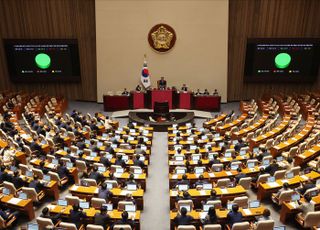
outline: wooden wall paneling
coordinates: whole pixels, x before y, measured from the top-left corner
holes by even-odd
[[[303,92],[313,90],[319,90],[320,86],[319,75],[316,84],[267,84],[243,83],[246,48],[246,42],[247,38],[260,37],[320,37],[320,1],[316,0],[229,0],[229,30],[228,53],[228,100],[231,101],[243,100],[253,98],[260,98],[263,93],[277,93],[282,92],[288,94],[294,92]]]
[[[13,84],[9,79],[3,44],[0,45],[0,91],[5,89],[16,90],[23,90],[29,92],[34,92],[45,93],[53,95],[62,95],[70,99],[75,99],[92,101],[96,101],[96,50],[95,15],[95,0],[0,0],[0,39],[9,38],[25,39],[32,38],[74,38],[78,39],[81,73],[81,83],[43,83],[21,84]]]

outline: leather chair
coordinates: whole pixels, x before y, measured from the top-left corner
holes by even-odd
[[[296,215],[296,221],[304,228],[311,228],[320,224],[320,211],[315,211],[317,212],[309,212],[304,218],[300,215]]]

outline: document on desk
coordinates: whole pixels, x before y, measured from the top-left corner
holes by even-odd
[[[229,176],[233,175],[232,172],[228,171],[226,171],[226,174]]]
[[[208,173],[210,177],[215,177],[215,174],[213,173]]]
[[[223,188],[224,189],[220,189],[223,194],[228,193],[228,190]]]
[[[303,176],[299,176],[304,180],[308,180],[309,178],[305,175],[301,175]]]
[[[171,176],[171,179],[177,179],[179,177],[177,176],[179,175],[175,174]]]
[[[16,205],[22,200],[18,198],[10,198],[12,199],[8,200],[8,203]]]
[[[171,196],[177,196],[178,195],[178,191],[174,190],[171,190]]]
[[[299,205],[295,202],[290,202],[289,204],[295,209],[297,209]]]
[[[200,215],[200,219],[205,219],[207,214],[207,212],[201,212]]]
[[[199,191],[200,195],[204,195],[202,196],[207,195],[206,191],[205,190],[201,190]]]
[[[79,186],[75,185],[73,186],[72,186],[70,190],[75,191],[77,190]]]
[[[245,214],[245,215],[249,216],[247,215],[252,215],[252,211],[251,213],[250,209],[243,209],[243,211]]]
[[[132,192],[131,191],[123,190],[120,192],[120,195],[124,196],[128,194],[132,194]]]
[[[118,178],[122,176],[122,173],[114,173],[114,175],[117,179]]]
[[[268,182],[267,184],[271,187],[279,187],[280,185],[276,182]]]

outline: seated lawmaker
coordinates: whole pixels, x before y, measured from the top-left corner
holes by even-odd
[[[110,217],[107,213],[107,212],[106,208],[102,207],[100,213],[96,213],[94,217],[94,223],[95,225],[99,225],[103,227],[104,229],[105,230],[107,229],[110,223]]]
[[[94,166],[91,172],[92,173],[90,173],[88,178],[90,179],[94,179],[97,183],[100,183],[103,179],[104,178],[102,174],[99,172],[98,171],[98,167],[96,166]]]
[[[124,90],[122,93],[123,96],[129,96],[130,94],[125,87]]]
[[[179,214],[175,217],[174,222],[175,226],[184,225],[190,225],[192,223],[193,219],[193,217],[189,215],[187,215],[187,209],[184,207],[182,207],[180,213],[182,214]]]
[[[130,225],[132,229],[135,229],[134,221],[130,220],[129,217],[128,213],[129,212],[125,211],[121,214],[121,219],[115,222],[114,225]],[[113,230],[113,227],[112,228]]]
[[[188,90],[188,88],[185,83],[184,83],[181,88],[181,91],[187,92]]]
[[[202,218],[201,221],[203,225],[212,224],[216,224],[218,220],[218,218],[216,214],[215,207],[210,207],[206,216],[203,220]]]
[[[229,227],[232,227],[234,223],[237,223],[242,221],[242,214],[243,213],[239,212],[239,208],[238,204],[234,204],[232,205],[232,209],[227,215],[227,224],[231,226]]]
[[[35,189],[37,193],[41,192],[41,190],[42,190],[44,186],[43,185],[39,180],[38,176],[36,175],[34,175],[33,178],[34,178],[33,181],[30,182],[29,186],[30,188],[34,188]]]
[[[157,84],[158,82],[158,89],[162,90],[166,89],[167,82],[166,81],[165,79],[164,81],[164,77],[160,77],[162,78],[159,80],[158,80]]]
[[[72,210],[70,211],[70,215],[69,219],[71,223],[74,223],[77,227],[79,229],[81,225],[82,221],[83,218],[87,217],[85,212],[82,211],[78,205],[74,205]]]
[[[135,166],[140,166],[138,167],[144,168],[145,166],[144,162],[140,160],[140,155],[136,155],[135,158],[134,162],[133,162]]]
[[[50,215],[49,209],[50,208],[46,207],[42,209],[42,215],[41,213],[40,217],[45,218],[51,219],[54,225],[56,225],[61,219],[61,214],[59,213],[52,215]]]
[[[113,197],[113,193],[107,188],[107,184],[106,183],[102,183],[102,184],[99,189],[98,196],[98,198],[105,199],[107,203],[109,200],[110,202],[112,195]]]

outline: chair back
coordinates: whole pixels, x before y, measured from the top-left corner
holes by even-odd
[[[275,222],[273,221],[275,220],[264,220],[262,221],[258,221],[255,228],[253,229],[256,230],[273,230]]]
[[[178,209],[180,212],[181,206],[189,206],[191,211],[192,211],[193,207],[193,201],[191,200],[179,200],[178,203]]]
[[[118,187],[118,182],[115,180],[105,180],[104,183],[108,183],[112,184],[113,189],[114,188]]]
[[[205,225],[203,226],[203,230],[221,230],[221,225],[219,224],[207,224],[209,225]]]
[[[36,219],[38,226],[39,224],[39,229],[46,229],[47,227],[51,227],[51,226],[53,227],[54,225],[51,219],[48,218],[38,217]]]
[[[222,206],[221,200],[209,200],[209,202],[208,200],[206,204],[209,205],[214,205],[214,207],[215,209],[223,207]]]
[[[14,185],[13,183],[6,181],[3,182],[3,187],[8,189],[10,192],[10,194],[14,194],[15,195],[17,190]]]
[[[250,188],[251,183],[252,179],[251,177],[244,177],[246,178],[241,178],[239,181],[239,185],[241,185],[245,190],[249,190]]]
[[[239,204],[238,205],[239,207],[246,208],[248,207],[248,197],[246,196],[239,196],[241,197],[236,197],[234,198],[233,203]]]
[[[67,201],[68,205],[74,206],[75,205],[79,205],[80,201],[79,197],[75,196],[66,196],[65,198]]]
[[[292,167],[290,171],[295,175],[293,176],[296,176],[300,174],[301,168],[300,166],[294,166],[296,167]]]
[[[294,193],[294,191],[290,189],[290,190],[285,191],[281,192],[280,196],[279,197],[279,204],[280,206],[283,202],[287,201],[291,201],[291,198]]]
[[[223,168],[223,164],[212,164],[212,167],[211,167],[214,172],[218,171],[222,171]]]
[[[23,164],[19,164],[19,169],[21,170],[21,174],[24,175],[25,175],[28,170],[29,172],[29,167],[27,165]]]
[[[97,186],[97,181],[93,179],[85,178],[83,179],[82,180],[87,183],[88,186]]]
[[[77,228],[75,224],[71,223],[64,222],[60,222],[59,227],[61,227],[65,229],[66,230],[77,230]]]
[[[96,209],[101,209],[102,205],[105,204],[106,204],[106,200],[101,198],[97,198],[93,197],[91,200],[91,206]]]
[[[32,171],[34,175],[38,176],[39,179],[43,179],[43,177],[44,175],[42,170],[36,168],[32,168]]]
[[[287,170],[279,170],[275,172],[274,176],[276,180],[281,179],[283,179],[285,177],[286,171]]]
[[[230,179],[229,178],[225,178],[223,179],[219,179],[217,182],[217,187],[227,187],[230,182]]]
[[[86,230],[103,230],[105,229],[101,226],[99,225],[89,224],[86,226]]]
[[[133,201],[119,201],[118,204],[118,210],[122,211],[125,210],[125,206],[128,205],[134,205]]]
[[[5,229],[6,227],[6,223],[4,219],[0,216],[0,229]]]
[[[257,186],[258,188],[259,183],[263,183],[267,182],[267,181],[270,176],[270,174],[266,173],[267,174],[263,174],[258,177],[256,185],[257,184],[256,188]]]
[[[240,223],[234,223],[232,227],[232,230],[248,230],[250,225],[249,222],[242,222]]]
[[[25,193],[26,193],[28,199],[30,199],[34,202],[38,202],[39,201],[38,198],[36,190],[34,188],[22,187],[22,191]]]
[[[177,229],[178,230],[196,230],[196,227],[192,225],[179,225]]]
[[[132,230],[132,229],[130,225],[117,224],[113,226],[113,230],[121,230],[119,229],[128,230]]]
[[[320,211],[315,211],[317,212],[308,212],[306,216],[305,217],[303,227],[306,228],[311,228],[315,226],[318,226],[320,223]]]
[[[87,170],[86,164],[85,161],[80,160],[76,160],[76,167],[79,172],[86,172]]]

